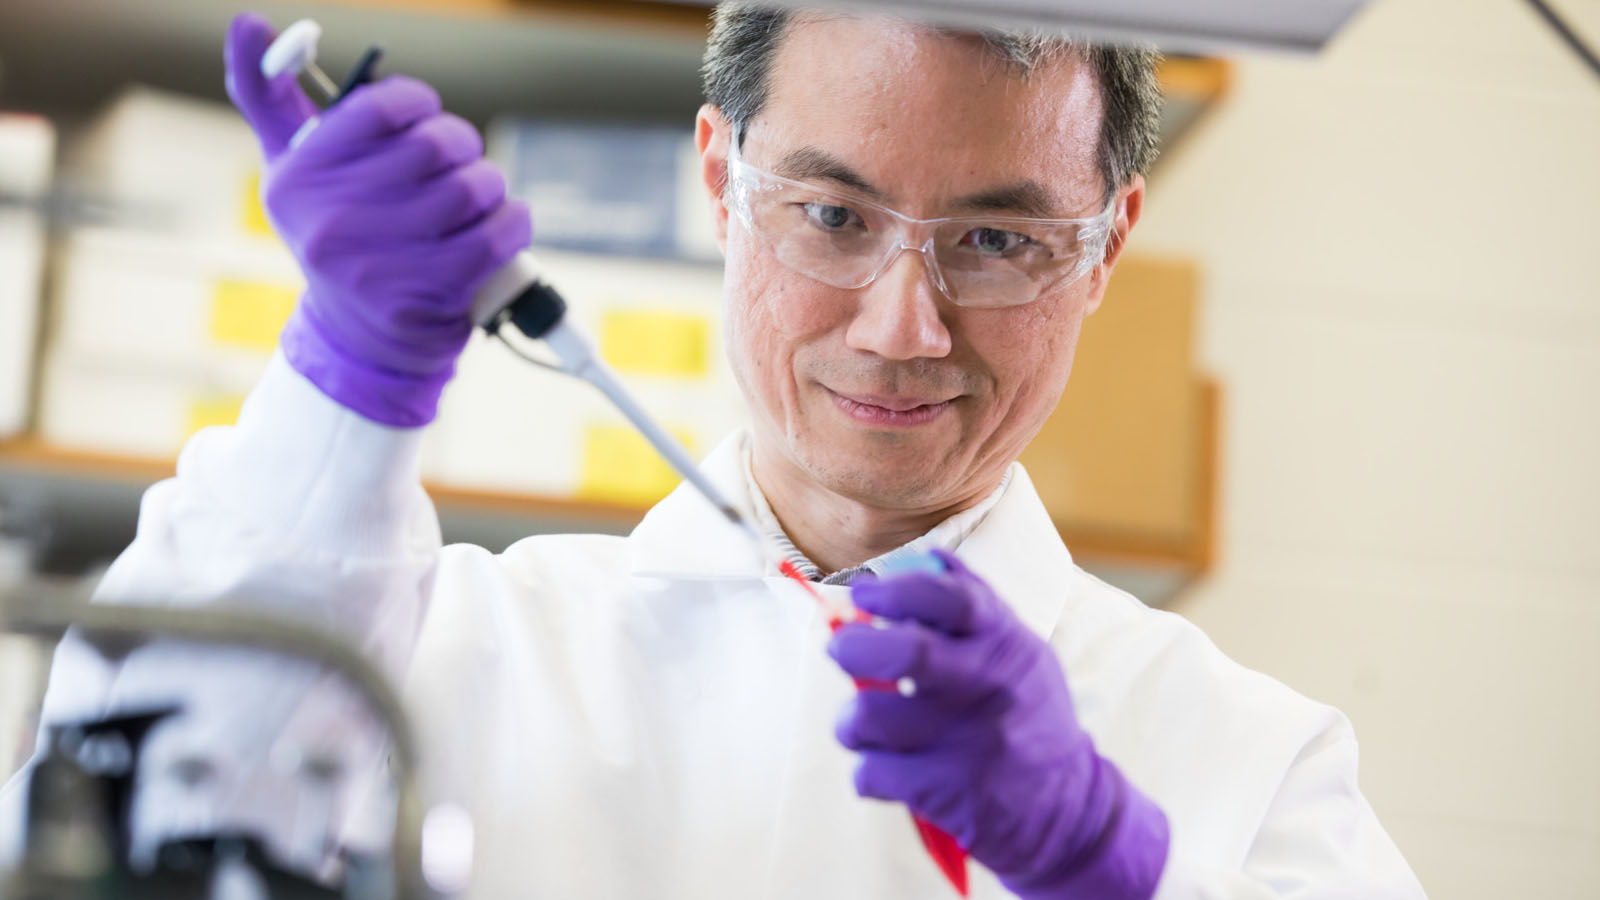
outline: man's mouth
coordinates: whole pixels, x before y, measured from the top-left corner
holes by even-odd
[[[954,398],[873,395],[869,394],[847,394],[825,388],[836,406],[848,417],[863,424],[880,427],[913,427],[930,423],[938,418],[950,408]]]

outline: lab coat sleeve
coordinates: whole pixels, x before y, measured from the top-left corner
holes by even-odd
[[[379,426],[334,404],[279,357],[273,359],[233,427],[206,429],[190,440],[179,460],[176,477],[152,486],[143,499],[136,538],[111,567],[97,590],[95,602],[165,605],[173,607],[226,606],[276,613],[336,632],[362,648],[396,682],[409,661],[434,576],[441,543],[436,516],[417,475],[420,432]],[[136,849],[151,850],[157,840],[194,829],[244,828],[262,835],[290,862],[318,860],[328,835],[317,824],[339,819],[347,797],[381,795],[386,737],[352,691],[317,665],[260,652],[153,641],[117,662],[106,661],[82,640],[70,634],[57,649],[44,704],[45,725],[168,702],[181,704],[184,714],[153,731],[148,740],[134,812]],[[16,852],[25,770],[0,795],[1,858]],[[303,760],[332,761],[343,775],[331,783],[307,780]]]
[[[1184,857],[1183,835],[1173,832],[1173,851],[1155,894],[1155,900],[1424,900],[1424,891],[1356,785],[1358,748],[1348,722],[1341,715],[1333,727],[1310,743],[1291,765],[1271,803],[1240,868],[1224,867]]]

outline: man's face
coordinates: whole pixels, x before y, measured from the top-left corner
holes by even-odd
[[[1075,283],[1051,288],[1029,304],[1002,308],[956,307],[937,291],[919,253],[904,253],[870,285],[855,290],[832,287],[786,268],[759,239],[715,200],[726,256],[725,314],[731,363],[752,408],[758,475],[798,476],[873,508],[933,512],[987,495],[1051,413],[1067,380],[1083,318],[1097,306],[1116,254],[1138,213],[1142,181],[1120,195],[1111,260]],[[832,17],[801,20],[791,27],[774,59],[767,104],[747,130],[741,156],[754,167],[831,187],[845,186],[816,172],[831,168],[863,183],[895,210],[920,218],[969,214],[971,197],[1032,196],[1034,202],[984,213],[1059,218],[1094,216],[1105,207],[1096,154],[1102,107],[1091,68],[1067,58],[1021,76],[977,39],[951,36],[888,19]],[[703,110],[699,131],[707,184],[718,194],[731,135],[719,112]]]

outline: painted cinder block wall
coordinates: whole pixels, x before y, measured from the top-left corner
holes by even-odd
[[[1137,249],[1195,259],[1205,269],[1198,358],[1225,386],[1220,558],[1215,573],[1176,604],[1229,654],[1349,713],[1362,743],[1364,790],[1435,899],[1600,898],[1600,83],[1519,0],[1376,0],[1320,58],[1250,56],[1237,61],[1231,93],[1155,173]],[[1565,0],[1563,7],[1592,39],[1600,41],[1600,1]]]

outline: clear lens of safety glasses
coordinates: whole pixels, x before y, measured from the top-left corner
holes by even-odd
[[[923,253],[935,286],[955,304],[974,307],[1012,306],[1032,302],[1047,288],[1079,279],[1102,261],[1115,207],[1093,218],[1054,220],[1001,217],[966,217],[923,220],[909,217],[854,195],[776,176],[755,168],[730,155],[730,209],[789,268],[837,288],[856,289],[871,283],[906,250]]]

